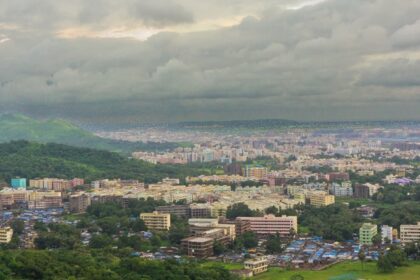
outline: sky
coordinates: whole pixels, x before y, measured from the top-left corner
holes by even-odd
[[[94,123],[161,122],[279,118],[284,119],[309,121],[374,120],[420,120],[420,0],[210,0],[206,1],[188,0],[76,0],[68,1],[46,0],[0,0],[0,112],[17,112],[39,117],[58,117]]]

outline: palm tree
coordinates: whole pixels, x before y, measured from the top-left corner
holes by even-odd
[[[363,271],[364,269],[364,262],[366,258],[366,256],[364,250],[360,250],[358,255],[358,259],[361,261],[362,269]]]

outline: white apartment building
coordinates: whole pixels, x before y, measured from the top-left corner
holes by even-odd
[[[387,225],[383,225],[382,224],[381,229],[382,242],[385,243],[386,238],[387,239],[392,242],[393,238],[393,227]]]

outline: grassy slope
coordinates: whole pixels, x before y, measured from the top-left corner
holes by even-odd
[[[395,272],[387,274],[377,272],[376,263],[372,262],[364,264],[364,268],[363,271],[360,262],[345,262],[333,266],[325,270],[319,271],[304,270],[298,271],[286,271],[276,268],[272,268],[266,273],[257,276],[252,279],[259,280],[289,280],[292,275],[299,274],[303,276],[305,280],[309,279],[312,280],[331,280],[340,279],[350,280],[354,279],[377,280],[413,280],[420,279],[420,263],[415,263],[413,262],[407,267],[398,268]],[[349,277],[345,279],[344,275],[348,275]],[[343,278],[336,278],[342,276]]]
[[[97,137],[92,134],[62,120],[52,120],[40,121],[32,119],[22,115],[4,115],[0,117],[0,127],[2,131],[0,135],[0,141],[2,142],[19,139],[24,139],[43,142],[53,142],[58,140],[71,141],[81,141],[84,137],[93,140]]]
[[[71,145],[75,146],[109,150],[117,152],[131,152],[137,150],[154,150],[169,149],[179,146],[174,143],[166,143],[162,144],[156,143],[134,143],[101,138],[72,124],[62,120],[47,120],[43,121],[32,119],[23,115],[11,114],[0,115],[0,142],[6,142],[14,140],[25,140],[46,143],[51,142]]]

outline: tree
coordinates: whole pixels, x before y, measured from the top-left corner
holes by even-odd
[[[392,264],[396,267],[404,266],[406,263],[407,257],[405,251],[404,251],[397,247],[393,246],[392,246],[388,252],[387,257],[391,259]]]
[[[258,240],[256,234],[253,232],[246,232],[240,237],[242,242],[242,243],[244,247],[248,249],[253,248],[255,248],[258,244]]]
[[[37,220],[34,224],[34,230],[38,231],[36,232],[48,231],[48,229],[45,223],[38,221]]]
[[[213,250],[215,255],[219,255],[225,252],[226,251],[226,247],[219,241],[215,241],[213,245]]]
[[[155,247],[156,248],[161,246],[162,242],[160,237],[156,234],[154,234],[150,239],[151,245]]]
[[[362,270],[364,270],[364,262],[366,258],[365,252],[361,249],[358,254],[358,258],[361,263],[362,267]]]
[[[226,217],[229,219],[234,219],[238,217],[249,217],[253,216],[253,212],[245,203],[239,202],[241,203],[236,203],[228,207],[226,213]]]
[[[279,234],[275,234],[277,235],[270,235],[267,240],[266,243],[266,251],[268,254],[281,253],[282,251],[282,246],[281,239]]]
[[[132,221],[130,225],[131,229],[135,232],[146,231],[147,229],[147,228],[143,220],[141,219],[137,219],[133,221]]]
[[[112,239],[108,236],[104,234],[101,234],[97,235],[93,235],[90,240],[89,245],[91,248],[95,248],[97,249],[104,248],[112,244]]]
[[[406,264],[406,252],[397,247],[393,246],[392,246],[389,251],[385,254],[381,255],[378,261],[377,266],[380,271],[388,273],[393,271],[398,267],[402,266]]]
[[[418,186],[416,186],[415,189],[415,193],[414,198],[416,201],[420,201],[420,185]]]
[[[418,243],[408,243],[404,248],[405,254],[417,260],[420,255],[420,244]]]
[[[391,260],[388,256],[384,255],[381,255],[378,260],[377,265],[378,269],[382,272],[389,273],[394,271],[395,269],[394,265],[393,265]]]
[[[377,233],[374,237],[373,235],[372,241],[374,245],[378,246],[382,244],[382,237],[381,233]]]
[[[265,209],[265,211],[266,214],[278,215],[279,214],[279,210],[278,208],[274,206],[271,206]]]
[[[285,161],[285,163],[292,162],[292,161],[296,161],[297,159],[298,158],[294,155],[291,155],[287,157]]]
[[[173,245],[178,245],[180,244],[182,239],[188,236],[189,232],[189,230],[188,223],[184,220],[180,219],[175,216],[172,217],[173,221],[171,222],[171,226],[168,235],[169,242]]]
[[[24,221],[17,219],[16,219],[12,221],[11,226],[13,230],[14,233],[19,235],[23,233],[24,227],[25,226]]]
[[[296,234],[296,230],[292,227],[293,228],[290,228],[289,233],[289,237],[292,241],[293,240]]]
[[[185,199],[181,199],[177,201],[176,200],[175,205],[187,205],[187,200]]]
[[[350,201],[349,203],[349,207],[350,209],[354,209],[361,206],[361,203],[357,201]]]
[[[103,233],[110,235],[116,234],[118,231],[119,226],[118,226],[120,219],[116,216],[108,216],[110,217],[105,217],[98,220],[97,219],[97,223],[100,227]]]

